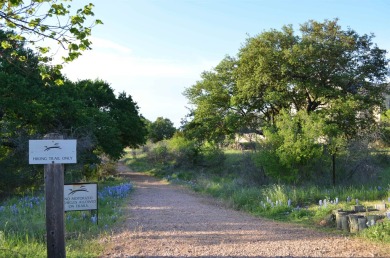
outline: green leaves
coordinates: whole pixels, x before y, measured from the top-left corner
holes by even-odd
[[[236,88],[234,73],[236,66],[236,60],[231,57],[225,57],[212,72],[203,72],[201,76],[202,80],[198,81],[195,85],[185,90],[184,95],[189,99],[190,103],[196,107],[191,114],[193,118],[192,121],[185,125],[185,131],[187,136],[202,141],[208,141],[217,143],[223,141],[226,137],[230,137],[239,127],[238,117],[237,113],[241,111],[241,107],[235,105],[232,98],[235,92]]]
[[[173,124],[168,118],[159,117],[153,122],[149,123],[148,128],[148,138],[154,143],[158,142],[163,140],[172,138],[174,134],[176,131],[176,129]]]
[[[12,44],[11,46],[10,42],[6,41],[2,41],[1,43],[1,47],[4,49],[8,49],[12,48]]]
[[[68,54],[62,57],[63,62],[71,62],[80,56],[82,51],[89,50],[92,43],[88,38],[91,36],[91,29],[95,26],[104,23],[98,19],[90,24],[86,24],[88,18],[94,16],[93,9],[94,5],[90,3],[79,9],[72,15],[71,10],[72,6],[64,4],[69,0],[34,0],[29,3],[19,0],[8,0],[0,2],[0,22],[4,22],[9,29],[12,29],[16,32],[10,36],[8,40],[3,40],[0,47],[4,49],[9,49],[17,47],[16,43],[25,40],[24,35],[28,35],[29,43],[33,45],[48,39],[57,42],[58,45],[68,50]],[[43,66],[49,64],[52,60],[53,55],[48,47],[41,44],[35,48],[40,54],[40,60]],[[50,75],[42,73],[42,78],[49,79]],[[52,78],[54,82],[58,80]]]
[[[297,180],[308,164],[322,154],[324,147],[332,155],[340,154],[349,141],[369,134],[376,125],[375,114],[383,105],[385,93],[389,93],[387,82],[388,78],[389,64],[385,50],[380,49],[374,44],[372,35],[359,35],[351,29],[343,30],[336,19],[319,22],[311,20],[303,24],[296,33],[291,26],[285,26],[280,30],[269,30],[247,39],[240,49],[236,60],[225,58],[215,69],[202,73],[201,80],[183,92],[193,106],[189,116],[192,120],[183,127],[186,136],[209,142],[218,143],[225,141],[227,137],[245,131],[265,131],[267,142],[265,147],[264,162],[272,165],[268,167],[275,177],[284,177],[288,180]]]

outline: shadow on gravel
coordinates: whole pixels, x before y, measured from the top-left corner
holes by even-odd
[[[214,258],[227,258],[225,257],[234,258],[245,258],[249,257],[264,258],[270,258],[270,256],[232,256],[226,255],[228,256],[186,256],[183,257],[189,258],[197,258],[201,257]],[[271,258],[325,258],[322,256],[323,257],[311,256],[274,256]],[[146,256],[124,256],[122,257],[129,258],[145,258]],[[167,258],[167,256],[148,256],[146,257],[151,258]],[[326,257],[329,258],[351,258],[348,256],[342,257],[338,256],[336,257]],[[168,256],[169,257],[182,257],[184,256]]]

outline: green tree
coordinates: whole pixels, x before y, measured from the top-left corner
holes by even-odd
[[[116,97],[113,90],[108,83],[100,80],[85,80],[74,83],[69,83],[70,90],[68,94],[65,94],[65,98],[71,98],[75,96],[74,102],[81,106],[76,110],[71,109],[72,113],[65,110],[69,104],[63,102],[63,105],[58,104],[54,109],[58,116],[52,121],[57,121],[57,124],[67,130],[72,129],[74,133],[79,132],[84,136],[89,135],[92,141],[92,145],[98,154],[104,153],[115,159],[119,159],[124,152],[124,147],[137,147],[145,142],[147,132],[144,125],[142,116],[138,113],[138,107],[131,97],[123,92]],[[59,112],[63,112],[67,116],[75,114],[74,118],[67,119],[68,117],[61,121]],[[57,87],[53,87],[58,94]],[[65,88],[65,85],[58,88]],[[55,103],[62,103],[60,100]],[[62,96],[58,98],[64,99]],[[62,124],[58,124],[59,120]]]
[[[118,95],[118,96],[114,103],[112,108],[110,112],[116,123],[120,132],[119,138],[121,143],[123,147],[127,147],[136,148],[145,143],[146,142],[147,130],[146,126],[144,122],[145,119],[139,114],[139,108],[130,95],[127,95],[124,91]]]
[[[356,139],[366,134],[376,126],[375,116],[384,104],[384,95],[387,91],[386,82],[388,71],[388,61],[385,50],[379,49],[373,42],[373,35],[359,35],[351,29],[344,30],[337,24],[338,20],[326,21],[322,22],[310,21],[300,26],[301,35],[295,35],[292,26],[286,26],[280,31],[272,30],[248,39],[246,45],[240,50],[237,74],[238,101],[243,101],[252,104],[262,119],[268,123],[274,124],[282,109],[289,109],[298,112],[303,110],[309,114],[315,114],[320,117],[324,124],[322,136],[327,147],[328,152],[332,157],[332,182],[336,183],[336,156],[346,149],[349,141]]]
[[[238,91],[237,100],[251,104],[252,106],[264,120],[272,122],[274,117],[283,109],[305,110],[309,113],[314,111],[329,110],[336,108],[339,100],[360,103],[351,107],[354,112],[364,112],[366,118],[373,117],[375,112],[375,107],[383,106],[383,94],[386,90],[385,84],[388,71],[388,63],[385,50],[380,49],[372,42],[373,36],[364,35],[360,37],[353,29],[342,30],[336,20],[321,22],[310,21],[300,26],[301,36],[295,35],[292,26],[285,26],[281,31],[271,30],[249,39],[240,51],[237,72],[237,85]],[[365,120],[355,120],[360,126],[364,125]]]
[[[176,131],[176,129],[173,124],[168,118],[158,117],[155,121],[149,124],[148,129],[148,137],[153,143],[172,138],[174,134]]]
[[[380,121],[380,138],[386,147],[387,146],[390,144],[390,109],[387,110],[381,114]]]
[[[189,116],[190,121],[184,125],[184,130],[186,137],[203,141],[208,141],[214,143],[219,143],[223,141],[228,137],[232,137],[243,125],[244,118],[250,117],[242,105],[236,105],[233,98],[236,90],[236,82],[234,74],[237,62],[234,58],[227,56],[211,71],[206,71],[202,73],[201,78],[196,84],[185,90],[184,94],[194,107]]]
[[[49,63],[52,59],[50,48],[47,40],[52,41],[68,51],[67,55],[63,56],[63,62],[69,62],[80,56],[82,51],[90,49],[91,45],[89,38],[91,34],[91,28],[98,24],[103,24],[99,19],[92,21],[90,25],[86,25],[89,18],[94,15],[92,10],[94,5],[90,3],[76,10],[70,4],[71,1],[61,0],[33,0],[28,2],[21,0],[9,0],[5,1],[0,1],[0,30],[12,30],[16,33],[8,34],[6,39],[3,38],[0,45],[0,50],[8,49],[12,50],[12,54],[9,58],[12,60],[18,59],[24,61],[29,57],[16,51],[21,42],[27,42],[35,47],[39,56],[39,61],[45,64]],[[50,74],[46,66],[41,64],[40,68],[43,78],[49,78]],[[62,64],[57,64],[53,68],[58,74],[62,67]],[[59,78],[56,83],[62,82]]]
[[[237,90],[234,97],[236,102],[246,106],[253,114],[265,124],[273,123],[275,118],[282,109],[294,108],[298,111],[302,105],[302,97],[295,91],[294,86],[290,81],[293,70],[286,57],[286,53],[290,52],[298,42],[298,37],[294,35],[291,26],[286,26],[280,31],[274,30],[266,31],[253,38],[248,38],[243,46],[239,51],[237,68],[235,72],[237,80]]]
[[[248,38],[239,51],[236,60],[224,59],[213,71],[202,73],[202,80],[186,90],[185,95],[194,107],[191,111],[189,121],[184,129],[201,139],[216,142],[223,140],[225,136],[240,132],[243,127],[257,130],[269,128],[276,128],[285,114],[281,114],[282,110],[288,110],[292,120],[301,118],[303,112],[307,112],[308,120],[313,123],[320,121],[323,126],[322,135],[316,135],[321,139],[333,161],[333,182],[335,182],[335,168],[336,156],[344,152],[350,142],[362,137],[377,127],[376,116],[383,106],[385,93],[388,93],[387,78],[389,68],[385,50],[379,48],[373,41],[374,35],[360,35],[351,29],[343,30],[336,19],[319,22],[311,20],[301,25],[297,34],[291,26],[284,26],[280,31],[273,29]],[[277,144],[271,144],[267,147],[276,147],[270,153],[277,158],[276,163],[285,160],[302,160],[303,150],[308,147],[301,148],[299,143],[292,140],[280,127],[273,136]],[[283,146],[287,150],[284,157],[276,151]],[[312,141],[306,134],[302,134],[304,141]],[[301,171],[303,166],[299,165],[299,169],[292,168],[287,170]]]
[[[116,97],[113,90],[108,83],[100,80],[88,80],[72,82],[63,78],[59,75],[54,75],[64,80],[63,86],[48,85],[42,80],[38,66],[39,61],[36,55],[30,50],[21,45],[18,51],[30,57],[26,60],[15,59],[13,64],[5,61],[13,52],[5,49],[0,57],[0,177],[0,195],[5,194],[1,191],[10,192],[15,189],[42,183],[42,169],[27,164],[28,139],[40,139],[43,135],[53,132],[62,134],[67,138],[78,139],[78,166],[89,166],[100,162],[99,156],[104,154],[114,159],[120,158],[126,146],[137,147],[145,142],[147,132],[142,117],[138,111],[138,107],[129,95],[122,93]],[[0,30],[0,39],[3,35]]]

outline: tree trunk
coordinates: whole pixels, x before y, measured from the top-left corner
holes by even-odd
[[[336,184],[336,154],[332,154],[332,181],[334,187]]]

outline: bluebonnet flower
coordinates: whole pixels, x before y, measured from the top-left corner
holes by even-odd
[[[97,216],[95,215],[91,217],[91,219],[92,223],[96,223],[97,221]]]
[[[16,205],[17,204],[15,204],[11,206],[11,211],[15,214],[19,213],[19,211]]]
[[[128,183],[124,184],[123,184],[116,186],[110,186],[106,187],[101,191],[99,193],[99,198],[103,199],[106,197],[123,198],[127,197],[130,192],[132,188],[132,185]]]

